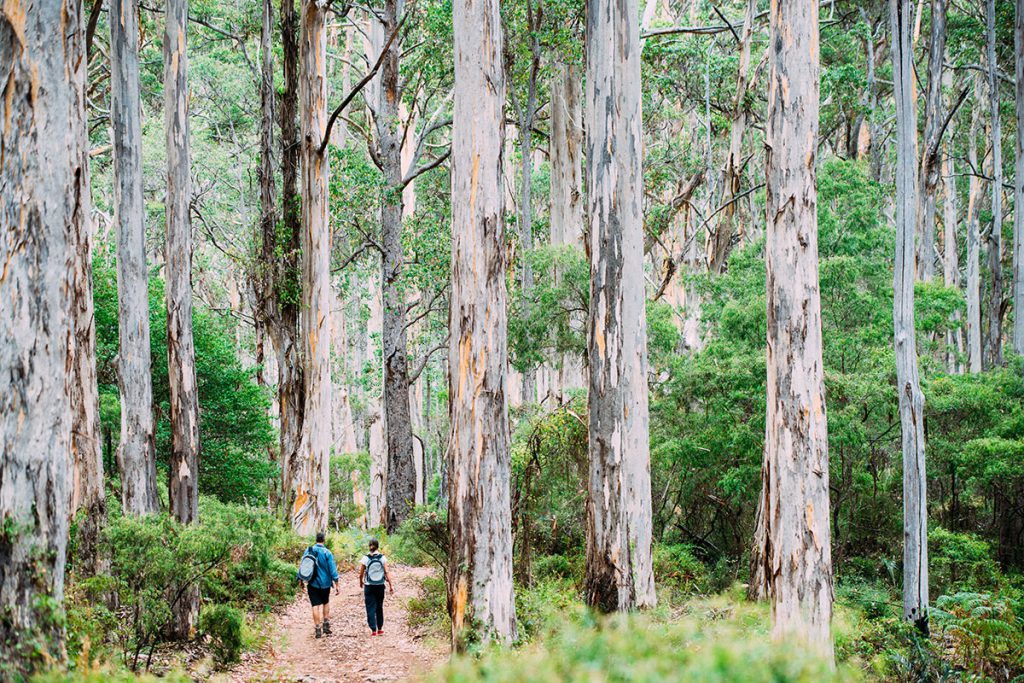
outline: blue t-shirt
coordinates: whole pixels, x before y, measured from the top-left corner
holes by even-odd
[[[318,543],[311,547],[316,555],[317,569],[309,585],[315,588],[322,589],[329,589],[339,578],[335,560],[332,553],[323,545]]]

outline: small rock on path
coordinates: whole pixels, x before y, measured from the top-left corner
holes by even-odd
[[[276,632],[267,648],[218,678],[219,681],[289,681],[300,681],[304,683],[401,681],[423,676],[445,659],[448,653],[444,648],[412,633],[407,622],[407,601],[418,595],[422,580],[432,573],[432,569],[394,565],[391,571],[395,586],[395,594],[387,594],[384,607],[385,619],[384,636],[372,637],[366,622],[362,589],[358,585],[358,576],[354,570],[342,573],[340,595],[330,595],[332,636],[315,639],[309,603],[304,592],[275,621]]]

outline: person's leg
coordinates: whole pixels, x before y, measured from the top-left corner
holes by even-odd
[[[376,620],[376,605],[375,600],[371,586],[364,586],[364,600],[367,616],[367,622],[371,632],[376,632],[378,627]]]
[[[323,619],[323,605],[317,605],[312,607],[312,613],[314,625],[318,627],[321,626]]]
[[[376,619],[378,632],[383,631],[384,622],[383,605],[385,593],[384,585],[380,586],[376,586],[377,589],[375,597]]]
[[[327,601],[322,607],[323,613],[323,617],[322,621],[323,625],[323,630],[325,634],[331,634],[330,617],[329,596]]]

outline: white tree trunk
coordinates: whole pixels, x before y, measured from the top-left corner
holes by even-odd
[[[816,161],[818,140],[819,82],[818,6],[814,0],[776,0],[770,13],[768,115],[766,132],[767,236],[765,251],[767,285],[767,400],[761,524],[765,546],[756,553],[764,563],[764,578],[772,606],[773,638],[794,638],[832,661],[831,625],[833,594],[831,554],[828,447],[822,352],[820,291],[818,279]]]
[[[648,401],[642,210],[642,137],[639,30],[636,1],[589,0],[587,8],[586,85],[586,177],[591,267],[589,338],[589,493],[587,507],[587,559],[586,598],[588,603],[606,611],[652,607],[656,604],[651,551],[652,535],[648,421]]]
[[[325,6],[324,0],[301,0],[299,85],[301,228],[301,272],[302,284],[300,326],[303,348],[304,378],[304,415],[295,467],[291,474],[289,506],[292,526],[300,534],[307,535],[326,528],[329,490],[329,455],[332,433],[330,342],[331,326],[330,235],[327,212],[328,158],[319,151],[326,126],[326,100],[327,96]]]
[[[995,0],[987,0],[986,9],[987,31],[987,61],[991,128],[993,175],[991,205],[993,224],[987,236],[988,248],[988,264],[991,280],[991,289],[989,298],[987,328],[985,337],[986,357],[990,368],[1003,365],[1002,340],[1003,292],[1002,259],[1002,224],[1003,220],[1002,197],[1003,169],[998,67],[996,58]]]
[[[74,422],[69,383],[77,378],[74,366],[82,349],[76,348],[74,302],[76,241],[90,218],[86,162],[84,18],[80,1],[38,0],[26,6],[6,5],[0,12],[0,60],[4,73],[4,94],[0,104],[0,226],[0,388],[0,658],[3,675],[17,681],[63,655],[63,627],[59,612],[63,597],[74,445],[71,432]]]
[[[920,171],[917,217],[917,274],[921,280],[930,281],[934,278],[936,199],[940,171],[939,144],[942,133],[942,76],[946,37],[946,0],[931,0],[930,40],[927,67],[927,81],[924,133]]]
[[[948,126],[946,138],[943,147],[941,176],[943,180],[943,251],[942,255],[943,281],[946,287],[960,289],[959,257],[957,232],[958,220],[958,202],[954,161],[948,141],[955,136],[955,123],[952,119]],[[963,373],[961,358],[964,352],[964,339],[963,330],[958,327],[946,333],[946,362],[947,370],[952,373]],[[944,75],[944,89],[950,91],[952,87],[952,72],[948,69]],[[960,311],[956,311],[951,319],[955,325],[962,321]]]
[[[158,511],[152,397],[149,316],[141,148],[142,142],[138,47],[139,37],[137,0],[111,0],[109,9],[111,38],[111,123],[113,131],[114,195],[117,248],[119,315],[119,352],[116,363],[121,399],[121,431],[117,457],[121,475],[123,510],[129,514],[146,514]]]
[[[968,340],[967,347],[969,370],[972,374],[982,372],[981,282],[980,277],[980,224],[981,180],[975,172],[969,179],[967,218],[967,270],[966,281],[967,319],[966,323]],[[968,161],[972,169],[979,169],[979,163],[977,143],[978,131],[980,126],[981,108],[976,106],[973,110],[968,138]],[[974,90],[975,102],[980,102],[982,78],[977,73],[974,77]]]
[[[582,191],[582,146],[583,142],[582,79],[578,67],[572,64],[559,64],[551,84],[551,135],[549,148],[550,164],[550,242],[552,246],[562,247],[571,246],[583,252],[584,202]],[[557,378],[556,397],[563,402],[566,392],[586,386],[581,357],[563,353]],[[556,269],[556,281],[562,276]],[[579,319],[580,330],[585,323]]]
[[[1015,7],[1015,54],[1016,108],[1016,146],[1014,222],[1013,269],[1013,309],[1014,313],[1013,344],[1014,353],[1024,356],[1024,0],[1017,0]]]
[[[498,0],[455,0],[453,8],[455,80],[452,152],[452,233],[449,364],[450,428],[448,448],[450,553],[448,571],[448,598],[454,648],[463,650],[468,643],[511,642],[516,634],[513,590],[510,491],[510,436],[506,396],[507,348],[503,167],[505,84],[502,25]]]
[[[188,113],[187,50],[188,0],[167,0],[164,42],[164,110],[167,160],[166,247],[167,346],[170,399],[171,447],[168,481],[171,514],[182,524],[198,522],[198,470],[200,453],[198,400],[192,322],[192,300],[191,277],[192,241],[190,217],[191,187]],[[181,594],[173,608],[173,633],[181,639],[192,636],[199,609],[198,585]]]
[[[917,183],[916,119],[913,80],[913,58],[910,37],[912,0],[890,0],[892,35],[893,73],[897,134],[896,199],[896,247],[894,273],[894,338],[899,408],[902,432],[904,536],[903,569],[903,616],[926,632],[928,627],[928,574],[927,521],[924,422],[924,398],[920,386],[914,324],[914,238],[918,190]]]

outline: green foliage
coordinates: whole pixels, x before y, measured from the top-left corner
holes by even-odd
[[[241,610],[226,604],[213,604],[203,608],[199,616],[198,627],[199,633],[209,638],[214,656],[219,665],[225,665],[238,661],[243,645],[243,628],[245,619],[244,614]]]
[[[654,548],[654,571],[657,581],[663,586],[684,595],[700,592],[705,589],[707,581],[707,570],[704,564],[694,556],[693,548],[689,545],[681,544],[672,545],[666,544],[657,544]]]
[[[951,657],[957,665],[992,680],[1019,680],[1024,674],[1024,621],[1019,613],[1023,605],[1019,599],[1014,602],[1004,597],[983,593],[964,592],[940,597],[931,613],[934,622],[950,645]]]
[[[733,606],[719,607],[718,619],[710,619],[705,613],[668,624],[653,622],[647,614],[621,615],[596,622],[584,617],[581,624],[567,618],[559,623],[557,631],[538,643],[514,652],[495,650],[478,657],[457,657],[442,674],[444,680],[460,683],[476,681],[494,683],[528,681],[539,683],[584,680],[597,680],[610,682],[683,680],[753,682],[857,680],[856,674],[845,667],[833,672],[827,663],[798,648],[771,643],[766,633],[763,613]]]
[[[267,391],[256,384],[252,372],[244,368],[236,353],[233,323],[196,303],[193,313],[193,325],[202,453],[199,477],[200,493],[218,496],[222,501],[257,504],[266,500],[268,491],[278,472],[272,449],[276,438],[268,417],[269,397]],[[94,261],[98,376],[100,384],[102,430],[108,434],[106,460],[108,471],[113,471],[113,453],[108,452],[115,445],[120,425],[119,395],[114,364],[119,338],[115,265],[112,260],[100,255]],[[169,396],[166,341],[166,314],[162,282],[154,278],[150,282],[150,315],[153,389],[157,420],[156,437],[158,464],[166,468],[170,449]]]
[[[370,456],[366,451],[360,453],[333,455],[330,461],[330,490],[328,516],[328,526],[336,530],[343,529],[360,524],[362,516],[366,514],[365,505],[358,505],[354,499],[354,477],[361,491],[369,491],[369,483]]]
[[[990,544],[976,534],[951,532],[941,527],[933,526],[928,530],[929,546],[929,585],[936,594],[940,594],[965,590],[983,590],[997,587],[1002,578],[992,553]]]

